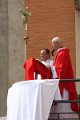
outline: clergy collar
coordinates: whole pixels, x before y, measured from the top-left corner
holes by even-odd
[[[44,61],[43,59],[44,62],[50,61],[50,58]]]

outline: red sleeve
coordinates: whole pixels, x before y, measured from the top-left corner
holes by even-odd
[[[68,56],[63,53],[59,54],[61,55],[58,55],[55,66],[57,73],[59,78],[64,78],[65,79],[67,75],[68,70],[68,66],[69,62],[68,63],[69,59],[68,61]]]

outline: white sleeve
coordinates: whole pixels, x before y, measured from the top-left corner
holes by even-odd
[[[58,77],[55,69],[55,66],[51,66],[51,69],[53,78],[57,78]]]

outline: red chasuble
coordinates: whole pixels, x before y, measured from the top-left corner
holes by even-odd
[[[54,65],[59,79],[73,79],[74,78],[73,75],[73,71],[71,62],[69,52],[70,51],[66,48],[61,48],[57,53],[54,61]],[[74,82],[68,82],[70,83],[66,82],[62,82],[59,84],[61,95],[63,94],[63,89],[66,88],[64,89],[68,90],[69,96],[69,100],[76,100],[77,99],[77,95],[76,91],[75,84]],[[74,111],[78,111],[78,107],[77,103],[71,103],[71,109]]]
[[[51,79],[52,78],[52,74],[50,70],[47,69],[47,67],[37,60],[33,59],[35,58],[31,58],[27,60],[26,61],[24,65],[25,71],[25,80],[34,80],[34,72],[38,73],[39,74],[40,74],[42,79]]]

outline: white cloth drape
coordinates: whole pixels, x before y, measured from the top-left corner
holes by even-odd
[[[11,88],[8,90],[7,101],[7,120],[47,120],[48,118],[51,106],[54,99],[55,94],[58,88],[58,86],[59,80],[57,79],[50,79],[48,80],[38,80],[24,81],[13,84]]]

